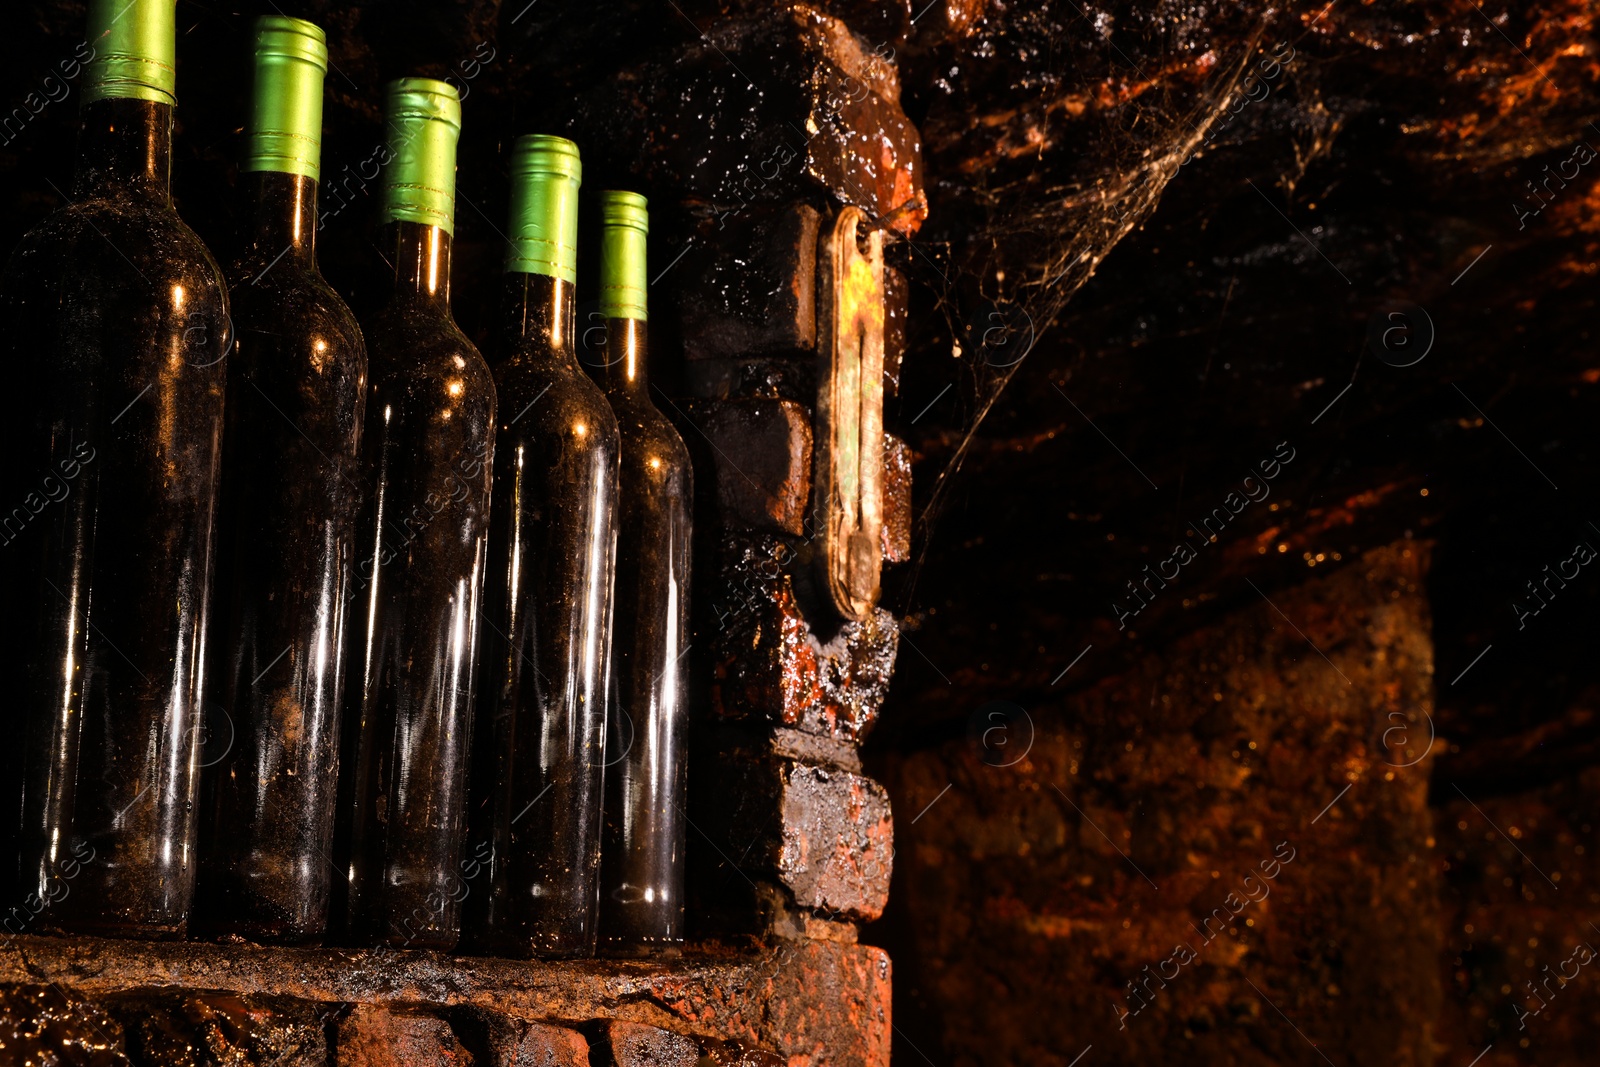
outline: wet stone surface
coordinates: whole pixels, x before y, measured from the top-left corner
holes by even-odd
[[[881,549],[885,563],[901,563],[910,560],[913,516],[912,455],[905,442],[891,434],[884,434],[884,477],[882,483],[882,506]]]
[[[805,5],[795,5],[780,15],[721,20],[703,42],[686,45],[671,58],[621,73],[618,83],[596,87],[585,99],[580,120],[590,126],[618,130],[617,145],[642,146],[636,156],[620,164],[654,182],[703,196],[717,212],[737,212],[751,205],[827,195],[862,208],[900,233],[914,234],[927,214],[919,133],[900,108],[897,77],[886,42],[867,43],[835,19]]]
[[[281,998],[204,992],[187,994],[132,994],[107,1000],[109,1010],[123,1023],[128,1056],[137,1065],[157,1064],[175,1067],[208,1067],[212,1065],[278,1067],[321,1067],[329,1062],[329,1048],[324,1028],[331,1014],[318,1005]]]
[[[81,1064],[85,1067],[128,1067],[122,1028],[114,1018],[98,1006],[72,996],[53,985],[12,985],[0,985],[0,1062],[56,1067]]]

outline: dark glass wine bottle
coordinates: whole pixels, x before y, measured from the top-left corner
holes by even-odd
[[[353,514],[360,498],[358,460],[366,371],[365,347],[352,313],[321,276],[315,256],[323,83],[328,61],[323,30],[303,20],[269,15],[255,22],[254,101],[242,171],[255,196],[247,248],[231,272],[236,348],[230,363],[219,534],[218,618],[223,622],[215,650],[225,718],[207,729],[204,770],[207,799],[197,916],[208,931],[270,942],[303,943],[321,940],[327,926],[335,806],[346,602],[354,549]]]
[[[370,366],[362,453],[366,487],[358,529],[354,648],[346,703],[349,761],[347,935],[358,942],[448,950],[459,939],[460,909],[484,856],[462,858],[473,675],[490,503],[495,393],[489,366],[452,320],[449,303],[451,241],[454,225],[455,153],[461,114],[457,91],[443,82],[410,77],[390,84],[387,97],[388,155],[381,193],[384,244],[395,268],[395,287],[387,306],[367,324]]]
[[[178,218],[169,193],[176,60],[173,0],[90,0],[87,38],[96,49],[82,79],[82,127],[72,201],[23,238],[0,281],[5,361],[22,389],[7,461],[30,488],[24,498],[4,500],[5,565],[13,571],[7,647],[18,685],[13,699],[26,726],[22,866],[35,928],[145,937],[179,936],[186,931],[194,883],[200,727],[206,689],[203,670],[229,336],[228,301],[222,274],[201,240]]]
[[[605,713],[619,444],[617,424],[603,394],[579,367],[573,345],[577,212],[580,166],[576,145],[561,138],[538,135],[518,138],[512,151],[510,241],[506,262],[506,338],[510,353],[494,368],[499,405],[490,576],[485,596],[486,649],[480,714],[486,820],[492,828],[495,869],[481,939],[491,951],[562,958],[595,954]]]
[[[609,740],[620,747],[607,755],[599,940],[602,955],[633,956],[674,953],[683,942],[686,757],[688,725],[686,675],[682,658],[689,646],[688,602],[693,474],[688,452],[678,433],[650,401],[646,359],[648,213],[645,197],[629,192],[601,192],[600,311],[605,326],[601,365],[595,368],[620,426],[621,456]]]

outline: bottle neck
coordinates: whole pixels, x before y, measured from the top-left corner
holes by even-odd
[[[75,199],[90,199],[119,194],[131,194],[171,205],[170,187],[173,105],[132,98],[107,98],[88,105],[83,110],[74,188]]]
[[[405,220],[400,220],[389,223],[386,244],[392,251],[395,271],[394,300],[397,305],[440,310],[448,316],[452,239],[449,233],[437,226]]]
[[[309,269],[315,267],[315,237],[318,223],[317,202],[317,181],[307,176],[275,171],[260,171],[253,174],[255,182],[254,213],[247,261],[263,270],[293,264]]]
[[[509,351],[525,341],[531,341],[550,351],[570,355],[574,352],[575,286],[549,275],[511,271],[504,275],[504,320],[501,328]]]
[[[613,396],[623,396],[638,400],[648,400],[647,349],[647,327],[645,321],[631,318],[608,318],[605,322],[605,363],[598,369],[597,376],[606,392]]]

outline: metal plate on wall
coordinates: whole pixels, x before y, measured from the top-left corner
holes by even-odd
[[[834,605],[845,618],[859,620],[871,614],[880,592],[883,446],[882,414],[885,307],[882,231],[868,230],[865,214],[854,206],[841,209],[819,251],[818,322],[819,371],[815,426],[814,520],[823,544],[819,564]]]

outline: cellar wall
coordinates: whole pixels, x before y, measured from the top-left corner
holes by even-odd
[[[1430,771],[1444,741],[1434,737],[1434,655],[1425,585],[1431,546],[1405,540],[1367,553],[1332,574],[1258,600],[1062,702],[1034,704],[1028,720],[1008,723],[1010,749],[985,748],[965,738],[893,762],[886,778],[901,803],[918,810],[953,788],[902,834],[895,892],[913,931],[897,964],[914,970],[935,1004],[943,1046],[954,1062],[1068,1062],[1088,1044],[1127,1058],[1233,1067],[1306,1062],[1309,1036],[1336,1063],[1428,1064],[1434,1062],[1435,1021],[1443,1000],[1438,962],[1445,925],[1436,823],[1428,804]],[[963,1024],[976,1013],[995,1024],[981,1036]],[[1050,1014],[1033,1010],[1040,997],[1058,1005]]]

